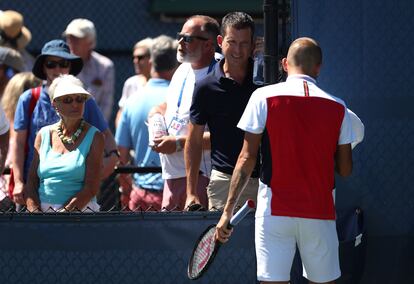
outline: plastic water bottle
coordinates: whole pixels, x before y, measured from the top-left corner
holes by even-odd
[[[157,138],[168,135],[167,127],[165,121],[164,116],[159,113],[156,113],[150,117],[149,120],[148,126],[149,136],[149,146],[154,146],[154,139]]]
[[[254,57],[253,77],[253,83],[257,85],[264,85],[264,76],[263,72],[264,66],[264,57],[262,52],[258,52]]]
[[[257,37],[256,41],[256,45],[253,58],[254,59],[253,76],[253,83],[257,85],[264,85],[264,52],[263,54],[264,46],[264,38],[262,37]]]

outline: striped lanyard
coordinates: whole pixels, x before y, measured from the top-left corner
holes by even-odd
[[[190,67],[182,84],[182,85],[179,96],[177,103],[177,107],[176,114],[180,113],[179,112],[179,109],[181,105],[182,98],[184,89],[186,84],[187,79],[189,74],[192,69],[191,67]],[[211,72],[217,61],[213,58],[213,59],[210,64],[208,69],[207,74],[209,74]]]
[[[303,83],[305,97],[309,97],[309,89],[307,81],[304,80]]]
[[[167,129],[170,133],[170,130],[174,122],[174,125],[185,125],[186,123],[188,123],[181,119],[179,119],[179,111],[181,104],[183,94],[187,79],[189,74],[192,69],[190,66],[182,84],[182,85],[177,103],[177,108],[175,116],[173,117],[171,121],[168,125]],[[208,75],[213,69],[213,68],[217,61],[213,58],[209,66],[207,73]],[[176,130],[178,129],[176,128],[175,128]],[[180,128],[179,126],[177,127]]]

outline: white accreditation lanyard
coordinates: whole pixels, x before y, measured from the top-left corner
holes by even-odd
[[[179,117],[179,110],[181,105],[183,94],[187,79],[189,74],[192,69],[190,67],[182,84],[180,92],[177,103],[177,107],[176,112],[169,125],[167,129],[169,134],[173,136],[177,136],[181,129],[188,124],[189,119],[183,119]],[[211,72],[217,60],[213,59],[209,66],[207,73],[208,74]]]

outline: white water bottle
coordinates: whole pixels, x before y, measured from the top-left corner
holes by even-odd
[[[165,121],[164,116],[159,113],[156,113],[150,117],[149,120],[148,126],[149,136],[149,146],[154,146],[154,139],[157,138],[168,135],[167,127]]]

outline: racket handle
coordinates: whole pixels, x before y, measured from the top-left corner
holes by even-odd
[[[249,198],[241,208],[231,219],[228,225],[228,227],[229,229],[235,226],[251,211],[255,208],[255,202]]]

